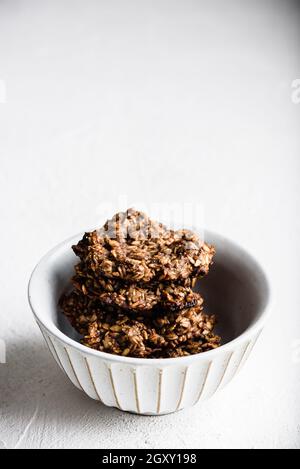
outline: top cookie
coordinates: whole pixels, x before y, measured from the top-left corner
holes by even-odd
[[[117,214],[100,229],[85,234],[81,241],[73,247],[75,253],[95,275],[143,284],[158,282],[166,282],[183,281],[189,278],[198,278],[208,273],[215,251],[214,247],[205,243],[195,234],[188,230],[169,230],[163,225],[153,221],[143,213],[131,209],[125,212]]]

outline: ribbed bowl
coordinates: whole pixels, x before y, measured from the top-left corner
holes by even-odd
[[[214,264],[208,276],[199,282],[198,287],[204,297],[207,312],[217,314],[219,321],[218,333],[222,336],[224,345],[217,349],[204,353],[181,358],[161,359],[143,359],[118,356],[92,350],[80,344],[79,337],[59,311],[57,305],[60,295],[68,286],[76,259],[70,247],[82,237],[81,234],[65,241],[47,254],[39,263],[32,274],[29,285],[29,300],[33,313],[51,353],[59,366],[73,383],[77,387],[93,399],[101,401],[105,405],[140,414],[157,415],[170,413],[196,404],[212,396],[232,380],[247,360],[262,330],[268,316],[269,286],[266,277],[258,263],[244,250],[232,242],[216,234],[207,231],[206,240],[216,246],[217,252]]]

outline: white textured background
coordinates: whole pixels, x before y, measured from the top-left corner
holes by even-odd
[[[292,81],[300,77],[300,5],[294,1],[236,1],[156,0],[44,1],[0,0],[0,164],[1,255],[0,336],[7,343],[7,364],[0,364],[0,447],[165,448],[300,448],[300,302],[299,273],[300,145],[299,135],[300,105],[292,103]],[[26,288],[30,272],[40,257],[52,246],[72,234],[98,224],[102,203],[116,205],[121,194],[127,196],[129,205],[154,202],[193,201],[205,205],[207,226],[235,239],[256,255],[268,271],[273,289],[273,320],[263,334],[250,361],[233,384],[203,406],[164,417],[138,417],[107,408],[85,397],[70,384],[58,369],[45,346],[27,305]]]

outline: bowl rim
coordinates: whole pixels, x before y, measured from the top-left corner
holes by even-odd
[[[256,336],[263,328],[271,313],[271,292],[270,283],[264,270],[261,265],[252,254],[240,245],[231,239],[217,233],[217,232],[205,229],[205,238],[216,238],[233,245],[242,253],[251,260],[256,267],[265,284],[266,290],[266,303],[264,308],[261,313],[260,317],[241,334],[234,339],[215,349],[200,353],[183,357],[167,358],[139,358],[116,355],[92,349],[80,343],[63,333],[52,321],[41,318],[35,305],[35,280],[38,276],[41,269],[44,268],[50,258],[63,248],[70,249],[72,240],[79,239],[84,234],[81,232],[68,238],[56,245],[43,256],[36,265],[31,274],[28,285],[28,301],[33,314],[38,325],[43,327],[48,333],[64,343],[84,354],[104,359],[111,362],[119,362],[130,365],[139,365],[148,366],[157,365],[162,366],[175,363],[183,365],[198,360],[209,360],[219,354],[230,350],[241,342],[243,343],[250,337]]]

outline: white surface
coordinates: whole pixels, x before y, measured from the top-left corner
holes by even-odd
[[[7,365],[0,365],[0,446],[4,447],[181,448],[284,448],[299,447],[300,388],[299,249],[299,149],[300,106],[291,102],[291,82],[300,76],[299,33],[299,9],[295,2],[263,1],[241,2],[151,1],[6,1],[0,4],[0,76],[2,93],[0,107],[1,275],[0,336],[7,341]],[[223,392],[201,407],[164,417],[139,417],[103,407],[85,397],[71,385],[58,369],[45,346],[27,304],[26,287],[30,272],[42,254],[62,239],[98,223],[103,201],[117,206],[120,193],[128,196],[128,205],[176,201],[196,201],[205,205],[207,226],[237,240],[255,254],[268,270],[274,293],[274,315],[249,362],[238,378]]]

